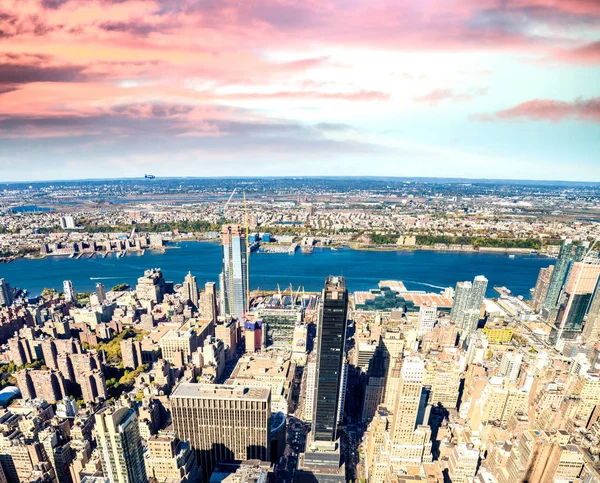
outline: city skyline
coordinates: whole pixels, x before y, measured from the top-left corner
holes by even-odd
[[[600,167],[595,159],[600,149],[600,94],[598,86],[600,55],[600,6],[595,2],[576,0],[463,1],[451,7],[440,1],[426,2],[258,2],[248,4],[229,2],[157,1],[8,0],[0,10],[0,139],[0,166],[6,181],[58,179],[111,176],[128,177],[179,175],[327,175],[348,172],[363,175],[395,175],[527,179],[600,180]]]

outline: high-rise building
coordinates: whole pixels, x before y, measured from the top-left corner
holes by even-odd
[[[563,295],[559,303],[559,309],[553,329],[550,335],[551,342],[556,343],[559,339],[570,340],[576,339],[582,333],[584,321],[589,309],[593,294],[596,289],[600,275],[600,264],[593,264],[582,262],[574,262],[570,270],[567,281],[565,285]]]
[[[205,289],[202,293],[200,297],[200,305],[199,309],[202,316],[209,319],[214,323],[216,322],[218,313],[217,308],[217,301],[216,284],[213,282],[207,282],[205,285]]]
[[[95,415],[95,429],[98,445],[101,451],[102,466],[104,475],[113,483],[147,483],[148,479],[146,475],[142,442],[139,432],[139,428],[136,413],[133,409],[124,407],[119,409],[108,408]]]
[[[159,483],[181,482],[192,483],[197,483],[199,480],[199,473],[195,453],[187,442],[180,441],[174,433],[170,432],[162,432],[157,435],[153,435],[148,441],[148,449],[146,462],[147,474],[150,479],[154,478]]]
[[[478,449],[474,448],[472,444],[468,444],[464,442],[460,442],[453,447],[448,463],[448,473],[452,482],[467,482],[475,476],[477,472],[479,461],[479,457],[480,453]]]
[[[163,335],[159,342],[163,358],[172,363],[177,365],[181,363],[186,364],[190,362],[193,354],[197,349],[198,345],[197,335],[195,329],[181,330],[170,330]]]
[[[120,345],[122,357],[123,367],[127,369],[135,369],[143,364],[141,342],[137,340],[131,338],[129,339],[125,339],[121,341]]]
[[[459,329],[461,337],[463,340],[471,336],[477,329],[478,322],[480,317],[481,310],[487,287],[488,281],[485,277],[480,275],[475,277],[474,282],[459,282],[456,287],[454,299],[450,317],[451,321],[455,322]]]
[[[63,283],[63,287],[64,297],[66,302],[75,303],[77,302],[77,297],[72,281],[66,279]]]
[[[55,428],[49,427],[38,433],[38,438],[44,450],[46,460],[51,464],[54,470],[58,483],[72,483],[72,479],[69,470],[69,466],[73,460],[74,455],[70,444],[67,440],[66,436]]]
[[[550,282],[554,268],[554,265],[549,265],[551,266],[545,268],[541,268],[537,280],[536,285],[533,292],[531,304],[533,309],[537,312],[539,312],[543,306],[549,288]]]
[[[306,384],[304,398],[302,399],[303,409],[303,420],[306,422],[312,422],[314,410],[314,400],[316,380],[316,363],[314,360],[310,360],[306,365],[305,374]]]
[[[340,388],[344,357],[346,333],[348,295],[344,278],[331,276],[326,279],[325,287],[322,291],[317,329],[316,359],[316,381],[312,429],[313,441],[332,442],[337,439],[337,428]]]
[[[106,291],[104,285],[101,283],[97,283],[96,286],[95,291],[98,301],[101,305],[105,303],[107,299],[106,295]]]
[[[595,343],[600,337],[600,279],[596,287],[590,303],[588,312],[582,335],[587,342]]]
[[[269,387],[252,387],[227,385],[180,383],[170,396],[173,425],[175,430],[181,439],[189,442],[196,453],[206,481],[218,461],[257,459],[263,461],[270,461],[270,451],[271,391]]]
[[[261,307],[256,312],[258,319],[262,320],[266,327],[267,332],[266,337],[267,341],[267,345],[279,346],[280,347],[284,346],[289,347],[293,341],[294,330],[297,324],[301,323],[302,319],[302,310],[297,307]]]
[[[220,278],[220,286],[222,303],[221,312],[224,315],[229,315],[236,318],[240,318],[246,312],[247,296],[247,262],[246,239],[243,233],[240,225],[224,225],[222,231],[223,269]]]
[[[194,308],[199,308],[199,294],[195,275],[194,277],[189,271],[184,280],[183,287],[183,300],[191,303]]]
[[[507,351],[502,357],[499,369],[498,375],[506,377],[512,382],[516,381],[519,375],[521,368],[522,361],[523,357],[521,353],[513,351]]]
[[[392,467],[397,467],[397,465],[408,464],[420,465],[423,461],[431,461],[431,431],[429,426],[425,424],[425,412],[426,394],[424,390],[425,364],[422,358],[413,356],[404,359],[402,365],[400,383],[397,393],[390,432],[391,442],[391,455]]]
[[[162,303],[164,294],[168,291],[167,283],[164,279],[162,272],[160,268],[155,268],[144,271],[144,276],[138,278],[138,283],[136,286],[136,294],[141,301],[148,301],[156,303]]]
[[[542,306],[548,319],[554,322],[558,308],[563,287],[569,271],[572,262],[581,260],[582,252],[581,245],[575,249],[575,256],[573,253],[573,245],[571,240],[566,239],[561,248],[553,271],[550,280],[545,298]]]
[[[9,306],[13,304],[13,299],[12,292],[8,283],[4,278],[0,278],[0,306]]]
[[[437,315],[437,306],[434,304],[424,303],[420,308],[419,312],[418,323],[418,327],[417,332],[420,337],[432,331],[436,321]]]
[[[36,370],[24,369],[14,374],[19,388],[24,399],[30,399],[39,398],[43,399],[49,403],[54,404],[64,398],[67,394],[64,378],[60,372],[52,370]]]

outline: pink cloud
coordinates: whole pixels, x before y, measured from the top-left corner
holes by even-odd
[[[485,121],[503,121],[520,120],[543,121],[558,122],[572,119],[593,122],[600,122],[600,97],[586,99],[578,99],[573,102],[569,102],[545,99],[536,99],[524,102],[512,108],[501,110],[492,114],[485,114],[474,116],[474,119]]]
[[[459,93],[455,92],[453,89],[445,88],[437,88],[432,91],[422,96],[413,97],[413,101],[421,103],[427,103],[435,105],[445,100],[458,101],[468,101],[480,96],[487,94],[487,88],[483,88],[471,89],[465,92]]]
[[[600,63],[600,41],[589,43],[582,46],[571,49],[563,49],[552,58],[557,61],[568,62],[590,64]]]

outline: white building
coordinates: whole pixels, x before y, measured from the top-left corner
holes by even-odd
[[[313,416],[314,402],[314,398],[316,379],[316,361],[312,361],[307,363],[305,370],[306,374],[306,383],[304,403],[303,416],[303,420],[306,422],[312,422]]]
[[[436,321],[437,315],[437,306],[434,304],[423,304],[420,308],[419,312],[418,323],[418,327],[417,331],[419,338],[426,334],[432,331],[434,327]]]
[[[66,303],[67,302],[76,303],[77,299],[77,296],[75,291],[73,285],[72,281],[66,279],[63,283],[63,290]]]
[[[503,356],[500,365],[499,371],[499,375],[506,377],[512,382],[516,381],[519,375],[521,367],[523,357],[521,353],[516,352],[512,351],[507,351]]]

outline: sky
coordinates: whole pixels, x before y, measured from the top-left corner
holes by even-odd
[[[155,176],[240,176],[337,175],[412,176],[600,181],[600,0],[20,0],[0,0],[0,181]]]

